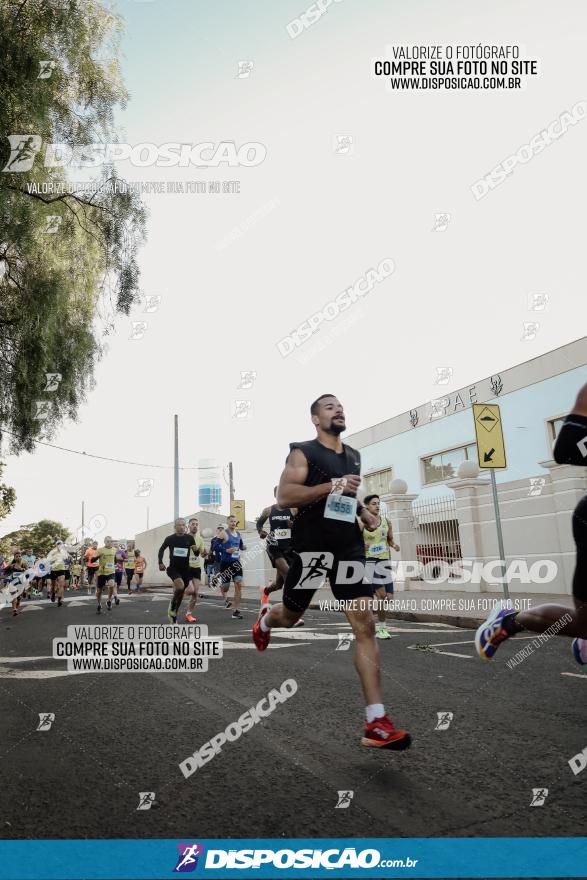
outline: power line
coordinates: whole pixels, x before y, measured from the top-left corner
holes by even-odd
[[[173,469],[173,465],[167,465],[150,464],[118,459],[85,452],[64,447],[44,441],[38,440],[32,440],[35,444],[45,446],[69,453],[95,459],[134,466],[161,469]],[[216,470],[217,466],[199,467],[180,467],[179,470],[193,471],[194,470]],[[17,436],[12,432],[0,427],[1,431],[12,436]]]

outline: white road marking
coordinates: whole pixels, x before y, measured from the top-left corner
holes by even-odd
[[[0,678],[19,679],[43,679],[80,674],[76,672],[70,672],[66,670],[18,670],[0,667]]]
[[[54,659],[52,657],[47,655],[48,656],[31,656],[13,657],[9,656],[5,657],[0,657],[0,664],[9,663],[17,663],[35,661],[41,660]]]
[[[473,659],[473,655],[466,655],[452,652],[440,651],[436,649],[432,652],[438,654],[442,654],[455,657],[459,657],[467,659]]]
[[[570,677],[587,678],[587,674],[582,674],[566,672],[562,672],[561,675],[569,676]]]

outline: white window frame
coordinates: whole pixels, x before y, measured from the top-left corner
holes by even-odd
[[[370,478],[379,474],[389,473],[389,479],[388,484],[390,485],[394,478],[394,470],[392,465],[390,465],[385,467],[370,471],[362,475],[362,480],[365,481]],[[380,495],[389,494],[389,489],[386,490],[378,488],[376,489],[366,488],[366,484],[361,488],[364,489],[366,495],[371,494],[375,494]]]
[[[453,445],[431,453],[421,456],[419,460],[420,464],[420,473],[421,485],[422,487],[439,485],[445,482],[445,478],[444,477],[438,480],[430,481],[426,481],[425,476],[425,470],[424,461],[438,455],[442,455],[449,452],[461,450],[467,450],[468,447],[472,446],[476,447],[476,443],[475,439],[470,441],[456,446]],[[466,460],[478,460],[476,455],[472,458],[466,458]]]

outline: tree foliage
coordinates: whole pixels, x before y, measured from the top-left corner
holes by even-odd
[[[35,437],[50,437],[65,418],[73,419],[92,384],[95,365],[102,353],[104,338],[97,323],[104,314],[127,313],[140,294],[137,250],[144,236],[146,214],[137,194],[121,190],[112,166],[102,166],[95,176],[96,189],[67,191],[66,184],[88,177],[74,168],[46,167],[47,144],[63,144],[73,148],[91,144],[117,142],[113,112],[127,97],[120,78],[118,55],[121,20],[99,3],[85,0],[0,0],[0,438],[5,429],[13,452],[33,449]],[[31,168],[21,168],[21,156],[32,158]]]
[[[5,518],[12,510],[16,501],[16,494],[14,488],[8,486],[4,483],[0,481],[0,519]],[[2,477],[3,465],[0,461],[0,478]]]
[[[69,533],[67,528],[61,522],[45,519],[21,528],[4,536],[0,540],[0,551],[8,554],[14,548],[23,551],[31,547],[36,556],[45,556],[58,540],[66,541]]]

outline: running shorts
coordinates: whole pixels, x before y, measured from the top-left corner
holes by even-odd
[[[394,590],[392,577],[391,560],[372,559],[366,558],[366,578],[371,584],[373,591],[381,588],[385,588],[386,592],[392,594]],[[386,563],[386,565],[378,565],[378,563]]]
[[[364,582],[365,556],[359,551],[344,551],[329,554],[332,558],[331,564],[327,565],[328,559],[320,569],[319,576],[307,578],[311,561],[327,554],[320,550],[314,552],[303,551],[306,570],[299,552],[292,551],[292,562],[283,587],[283,604],[291,611],[303,613],[308,607],[323,578],[328,580],[334,597],[340,601],[348,601],[362,597],[373,598],[373,588],[371,584]],[[350,566],[340,566],[344,563],[356,563],[359,570],[353,583],[337,583],[337,577],[343,577],[349,570]],[[299,582],[315,584],[312,588],[298,587]]]
[[[576,564],[574,573],[572,586],[573,597],[580,602],[587,602],[587,495],[576,505],[572,519],[572,525],[573,535],[576,545]]]
[[[190,579],[196,579],[201,580],[201,567],[194,567],[196,568],[191,567],[189,570]]]
[[[50,574],[51,581],[54,582],[57,578],[66,576],[66,571],[64,570],[52,570]]]
[[[116,570],[115,573],[115,581],[117,586],[121,585],[124,574],[125,573],[121,570]]]
[[[174,568],[170,566],[166,570],[169,577],[174,581],[178,579],[182,580],[185,587],[189,586],[192,576],[189,569],[182,569]]]
[[[125,571],[127,578],[132,579],[135,573],[135,570],[133,569],[126,568]]]
[[[220,562],[220,580],[222,584],[230,584],[231,580],[235,582],[243,580],[243,570],[240,561],[236,560],[231,562]]]
[[[97,577],[97,588],[101,590],[105,587],[107,583],[114,580],[114,573],[109,574],[99,574]]]
[[[275,561],[280,558],[286,559],[285,560],[290,567],[292,563],[292,552],[291,547],[284,548],[280,548],[279,545],[267,545],[266,550],[268,556],[271,562],[272,567],[276,568]]]
[[[96,571],[96,567],[89,567],[88,566],[87,571],[88,584],[92,584],[94,576]]]

